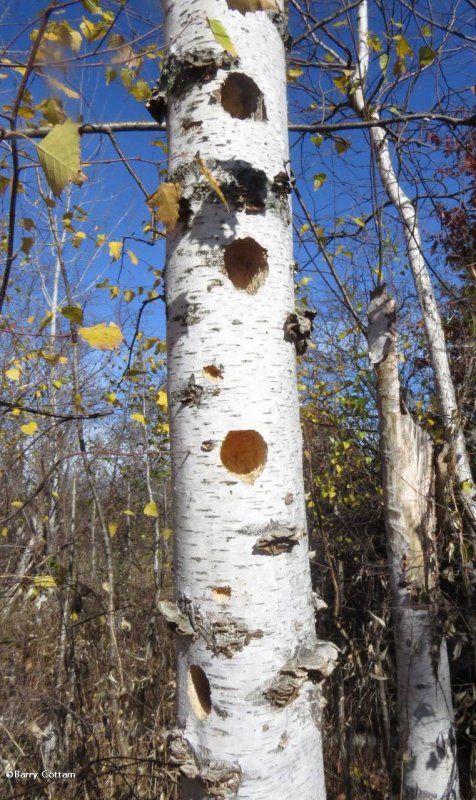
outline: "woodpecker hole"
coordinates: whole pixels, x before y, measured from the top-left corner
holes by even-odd
[[[250,7],[250,3],[243,0],[227,0],[228,9],[237,10],[244,15],[247,13],[253,13],[260,10],[269,10],[278,11],[279,9],[276,0],[257,0],[257,2]]]
[[[232,591],[230,586],[220,586],[213,588],[213,595],[215,600],[220,603],[225,603],[229,601],[231,597]]]
[[[219,381],[223,380],[223,371],[218,367],[214,365],[205,365],[202,370],[204,376],[213,381]]]
[[[221,102],[223,109],[233,117],[241,120],[250,119],[262,121],[267,120],[263,94],[255,82],[245,74],[241,73],[231,73],[225,80],[221,88]]]
[[[253,483],[262,471],[266,462],[268,449],[266,443],[260,434],[253,430],[229,431],[221,447],[221,460],[225,468],[246,482]]]
[[[237,289],[244,290],[250,294],[255,294],[265,281],[268,275],[268,269],[267,250],[260,245],[250,236],[243,239],[237,239],[225,247],[224,256],[225,269],[232,283]]]
[[[209,681],[205,673],[201,667],[197,665],[191,665],[188,678],[188,697],[193,710],[197,718],[202,720],[208,717],[211,711],[211,693]]]

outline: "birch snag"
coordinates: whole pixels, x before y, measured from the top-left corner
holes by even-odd
[[[282,38],[286,27],[284,12],[273,3],[174,0],[166,3],[166,58],[155,101],[166,103],[169,140],[169,185],[175,186],[175,210],[168,221],[166,292],[168,316],[168,384],[174,488],[175,604],[162,602],[160,608],[178,633],[178,729],[169,736],[170,760],[181,768],[185,798],[223,798],[320,800],[325,797],[320,728],[321,700],[317,684],[331,669],[337,650],[316,640],[308,556],[294,346],[285,332],[285,321],[294,310],[291,218],[289,194],[285,58]]]
[[[437,576],[435,538],[434,457],[431,439],[401,407],[396,343],[395,304],[382,286],[375,292],[369,307],[369,354],[376,371],[387,547],[395,631],[399,717],[399,735],[405,800],[448,800],[459,797],[450,680],[446,642],[439,633],[437,617],[432,602]]]
[[[476,531],[476,488],[473,480],[450,367],[443,326],[425,257],[423,251],[417,213],[413,203],[405,193],[393,167],[387,133],[384,128],[376,126],[369,129],[372,149],[385,193],[400,217],[405,237],[408,259],[420,304],[430,359],[435,379],[437,396],[446,438],[452,453],[460,498],[474,535]],[[358,48],[359,60],[349,98],[354,109],[362,119],[379,120],[379,109],[368,110],[364,90],[368,69],[369,55],[368,32],[368,11],[367,0],[363,0],[358,9]]]

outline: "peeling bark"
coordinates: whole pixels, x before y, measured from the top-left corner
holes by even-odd
[[[388,294],[384,286],[374,292],[369,308],[369,357],[376,371],[387,546],[395,630],[399,716],[399,736],[405,800],[448,800],[459,797],[450,678],[446,643],[439,631],[434,592],[437,579],[435,536],[435,483],[433,446],[430,438],[401,407],[396,342],[396,326],[395,303]]]
[[[417,212],[410,198],[405,194],[393,165],[387,131],[378,125],[369,129],[372,149],[385,193],[395,208],[402,223],[408,258],[420,305],[430,359],[435,379],[437,396],[446,438],[453,454],[459,496],[467,517],[474,542],[476,535],[476,487],[473,479],[450,366],[442,321],[423,250]],[[369,53],[368,34],[368,9],[367,0],[362,0],[358,12],[358,50],[359,60],[349,97],[353,107],[363,120],[379,121],[379,112],[374,108],[370,113],[364,94],[364,88],[368,70]]]
[[[179,184],[187,212],[168,235],[166,281],[169,398],[174,491],[175,605],[161,603],[161,610],[178,632],[177,704],[179,733],[174,758],[182,773],[185,800],[234,796],[254,800],[297,797],[301,800],[325,800],[320,724],[321,699],[316,671],[295,663],[300,683],[296,694],[285,707],[270,703],[264,693],[296,653],[314,653],[318,647],[310,579],[302,469],[302,451],[296,383],[295,347],[284,335],[284,322],[294,310],[291,214],[289,192],[285,57],[283,43],[283,7],[246,13],[214,0],[174,0],[166,4],[166,40],[169,64],[176,64],[176,76],[165,89],[168,121],[170,180]],[[238,53],[238,63],[228,61],[213,37],[206,17],[221,21]],[[190,54],[207,53],[207,66],[196,71],[188,65]],[[330,671],[337,652],[330,648],[320,674]],[[209,169],[226,200],[227,206],[207,178]],[[241,89],[254,86],[251,98]]]

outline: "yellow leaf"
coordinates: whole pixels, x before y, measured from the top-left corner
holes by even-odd
[[[114,537],[117,532],[118,527],[118,523],[113,521],[110,521],[107,526],[109,535],[112,539]]]
[[[333,79],[333,83],[338,90],[343,94],[346,95],[349,84],[349,76],[346,70],[344,73],[337,78]]]
[[[167,423],[157,423],[154,427],[153,432],[154,434],[167,433],[169,432],[169,424]]]
[[[162,532],[162,538],[167,541],[168,540],[172,537],[173,533],[172,529],[168,528],[164,528]]]
[[[78,613],[73,611],[73,612],[70,613],[70,617],[71,621],[76,621],[79,617]]]
[[[11,412],[12,416],[17,417],[21,415],[21,410],[18,408],[13,408]]]
[[[110,403],[114,405],[117,404],[117,395],[113,392],[111,392],[106,394],[105,398],[106,402]]]
[[[82,37],[80,32],[73,29],[69,30],[70,40],[70,45],[73,52],[78,52],[81,46],[82,41]]]
[[[74,99],[80,99],[80,94],[76,91],[70,88],[66,85],[60,81],[51,76],[47,76],[47,80],[51,87],[60,91],[64,93],[68,97]]]
[[[53,126],[51,130],[37,147],[39,159],[49,186],[55,196],[59,196],[69,181],[78,183],[80,170],[80,144],[79,125],[68,119],[64,123]]]
[[[197,154],[194,159],[203,174],[211,187],[225,206],[229,210],[228,204],[219,184],[213,176],[210,170],[202,160],[197,152]]]
[[[131,419],[141,424],[145,425],[146,423],[145,417],[140,413],[135,413],[131,414]]]
[[[127,516],[130,517],[135,516],[135,514],[132,510],[128,509],[125,509],[122,513]]]
[[[294,81],[298,79],[303,73],[303,72],[302,68],[296,67],[288,70],[287,76],[289,81]]]
[[[28,436],[34,434],[38,428],[38,424],[34,421],[29,422],[31,423],[27,423],[20,426],[23,433]]]
[[[123,243],[118,241],[113,241],[108,243],[109,254],[112,260],[115,261],[119,259],[121,255],[122,251]]]
[[[5,374],[8,379],[12,381],[19,381],[21,374],[21,372],[19,368],[14,366],[6,370]]]
[[[89,327],[81,327],[78,331],[81,338],[89,344],[93,348],[101,350],[113,350],[118,348],[122,342],[124,337],[120,328],[114,323],[110,321],[109,326],[103,323]]]
[[[8,527],[3,527],[0,532],[0,535],[5,538],[8,536]]]
[[[11,506],[18,509],[23,507],[24,504],[23,501],[19,500],[15,500],[11,502]]]
[[[128,290],[124,290],[123,294],[124,298],[127,303],[131,302],[134,298],[135,297],[135,293],[133,290],[127,289]]]
[[[147,503],[143,510],[143,514],[148,517],[157,518],[159,514],[158,515],[158,511],[157,504],[153,501],[149,501],[151,502]]]
[[[138,259],[134,252],[130,250],[127,250],[127,254],[129,257],[131,261],[134,266],[138,264]]]
[[[398,58],[404,58],[412,53],[412,50],[405,38],[400,34],[393,36],[396,43],[396,50]]]
[[[51,589],[56,587],[57,585],[56,581],[54,577],[49,575],[45,575],[43,576],[35,576],[33,579],[33,583],[36,587],[41,588],[46,588]]]
[[[153,213],[157,221],[161,223],[165,226],[167,232],[174,229],[178,221],[180,208],[181,188],[178,183],[165,182],[160,184],[156,192],[147,199],[147,205]]]
[[[156,404],[163,408],[165,412],[166,411],[168,407],[168,403],[167,394],[164,390],[160,390],[157,395],[156,400]]]

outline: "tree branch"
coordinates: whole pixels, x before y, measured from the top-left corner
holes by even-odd
[[[22,411],[46,417],[58,419],[62,421],[95,419],[111,415],[114,412],[109,410],[93,412],[81,415],[67,414],[60,414],[45,410],[22,405],[0,400],[0,407],[10,410],[19,409]]]
[[[378,127],[384,128],[397,124],[403,124],[415,121],[425,121],[446,124],[452,127],[476,127],[476,114],[463,117],[444,114],[436,112],[427,111],[401,114],[377,120],[373,119],[367,120],[345,121],[333,123],[314,122],[306,124],[289,122],[288,130],[292,132],[319,132],[324,133],[337,132],[342,130],[363,129]],[[80,126],[79,131],[81,135],[94,134],[108,134],[119,132],[166,132],[165,124],[144,120],[107,123],[86,123]],[[44,138],[51,130],[51,126],[10,130],[0,127],[0,140],[6,141],[18,137],[37,139]]]

